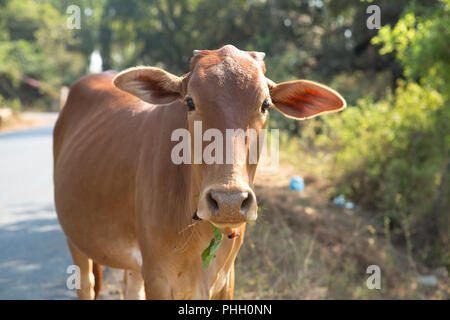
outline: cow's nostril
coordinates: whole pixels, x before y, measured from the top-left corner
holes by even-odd
[[[216,200],[213,198],[212,193],[209,193],[206,198],[207,200],[208,205],[210,210],[215,213],[216,212],[219,210],[219,206]]]
[[[248,211],[251,204],[252,199],[250,194],[248,194],[246,198],[242,201],[240,209],[241,212],[245,214]]]

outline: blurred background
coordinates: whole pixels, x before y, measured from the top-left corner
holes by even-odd
[[[450,89],[450,0],[397,1],[313,0],[153,0],[0,0],[0,133],[0,174],[0,298],[75,298],[75,293],[65,289],[66,269],[72,262],[54,212],[52,197],[51,140],[52,124],[71,84],[85,74],[140,65],[158,66],[178,75],[187,73],[193,49],[215,49],[230,43],[241,49],[266,52],[267,76],[276,82],[298,79],[316,80],[335,89],[347,100],[348,108],[342,112],[304,121],[289,120],[272,110],[269,127],[280,129],[280,170],[275,176],[259,176],[256,189],[260,210],[259,222],[249,225],[245,241],[236,262],[236,299],[450,299],[450,235]],[[366,284],[369,265],[378,265],[381,271],[381,289],[369,289]],[[109,270],[103,299],[121,295],[114,270]],[[368,22],[374,11],[366,11],[371,4],[379,7],[381,28],[369,29]],[[296,189],[294,181],[300,181],[305,186]]]

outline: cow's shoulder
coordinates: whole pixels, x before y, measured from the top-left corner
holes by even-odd
[[[82,77],[75,82],[70,88],[70,93],[73,95],[82,94],[86,94],[92,92],[99,91],[113,91],[118,90],[114,86],[112,81],[114,77],[117,73],[116,71],[106,71],[106,72],[94,74],[90,74]]]

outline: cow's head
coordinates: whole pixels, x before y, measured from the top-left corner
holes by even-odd
[[[201,121],[203,134],[209,129],[214,129],[223,135],[223,164],[205,164],[193,164],[194,183],[200,190],[197,216],[214,224],[221,229],[235,228],[243,223],[256,220],[257,216],[257,205],[253,187],[253,181],[257,165],[247,160],[251,135],[244,139],[244,148],[232,147],[234,154],[232,163],[227,163],[227,129],[241,129],[245,132],[251,129],[259,135],[261,130],[266,126],[269,108],[273,107],[286,116],[296,119],[306,119],[323,113],[341,110],[346,106],[345,100],[335,91],[323,85],[311,81],[299,80],[276,84],[265,77],[264,53],[240,51],[230,44],[217,50],[196,50],[192,59],[190,72],[180,78],[161,69],[152,67],[139,67],[126,70],[117,75],[114,82],[117,87],[153,104],[164,104],[179,99],[185,102],[188,128],[194,138],[194,121]]]

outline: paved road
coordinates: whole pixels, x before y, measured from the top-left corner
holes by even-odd
[[[0,134],[0,299],[72,299],[76,297],[76,292],[66,289],[66,269],[72,262],[63,234],[57,220],[53,202],[52,163],[52,126],[47,126],[12,133]]]

